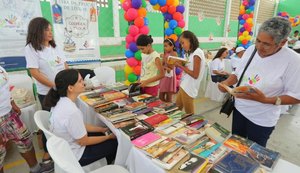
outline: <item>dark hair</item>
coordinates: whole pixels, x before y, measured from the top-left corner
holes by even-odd
[[[219,49],[217,53],[213,59],[213,60],[217,58],[220,58],[223,53],[228,49],[224,47],[224,48]]]
[[[176,48],[174,40],[170,38],[168,38],[164,40],[164,43],[166,43],[170,46],[173,46],[173,51],[176,51]]]
[[[193,53],[198,47],[199,49],[199,43],[198,39],[194,33],[190,31],[186,30],[187,31],[182,32],[181,36],[179,36],[189,40],[190,44],[190,52],[186,52],[189,53]],[[182,53],[182,48],[180,44],[180,49]]]
[[[149,36],[144,34],[143,34],[139,36],[136,42],[137,46],[147,46],[148,44],[152,44],[153,42],[153,40],[150,34]]]
[[[59,101],[60,97],[66,97],[67,95],[68,87],[71,85],[75,85],[78,80],[79,73],[78,70],[74,69],[66,69],[61,71],[56,75],[55,79],[55,83],[56,87],[55,88],[51,88],[47,95],[46,96],[43,103],[45,107],[50,108],[56,106],[57,102]]]
[[[45,29],[47,29],[49,25],[51,25],[49,21],[42,17],[37,17],[33,19],[32,19],[29,24],[28,27],[28,32],[26,41],[26,45],[30,44],[30,42],[32,46],[37,52],[37,50],[41,51],[43,49],[42,44],[44,40],[44,33]],[[56,47],[56,45],[54,39],[53,39],[48,43],[54,48]]]
[[[297,30],[295,30],[294,33],[299,33],[299,31]]]

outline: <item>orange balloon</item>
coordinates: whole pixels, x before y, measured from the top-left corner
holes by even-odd
[[[240,12],[240,14],[245,14],[245,10],[243,9],[241,9]]]
[[[178,38],[179,37],[175,34],[172,34],[168,37],[174,40],[174,42],[176,42]]]
[[[167,0],[166,4],[169,6],[174,4],[174,0]]]
[[[134,25],[140,28],[144,26],[144,19],[141,17],[137,17],[134,21]]]
[[[142,8],[138,9],[138,16],[141,17],[145,17],[147,14],[147,12],[145,8]]]

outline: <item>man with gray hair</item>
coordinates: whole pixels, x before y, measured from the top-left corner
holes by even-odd
[[[259,29],[255,44],[249,47],[244,54],[241,64],[236,70],[235,74],[230,75],[230,77],[222,83],[228,86],[233,85],[237,83],[245,67],[253,52],[254,56],[243,76],[240,86],[249,86],[248,90],[244,92],[235,95],[235,107],[233,111],[233,116],[232,133],[249,139],[265,147],[268,139],[275,127],[280,116],[281,105],[288,105],[300,103],[300,80],[299,76],[300,72],[300,55],[291,49],[284,46],[291,31],[291,25],[287,19],[280,17],[274,17],[265,21]],[[227,91],[219,84],[219,89],[224,92]]]

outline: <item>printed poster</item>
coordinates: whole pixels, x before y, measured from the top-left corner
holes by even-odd
[[[100,61],[99,38],[98,30],[97,7],[96,2],[92,1],[72,0],[50,0],[51,7],[55,40],[57,44],[64,52],[67,58],[68,62],[82,63],[86,62],[95,61]]]
[[[41,17],[42,15],[41,13],[40,0],[0,0],[0,57],[17,56],[24,56],[24,49],[26,42],[27,31],[28,25],[31,19],[37,17]]]

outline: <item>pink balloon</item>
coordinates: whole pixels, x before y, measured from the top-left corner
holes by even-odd
[[[140,34],[143,34],[148,35],[149,31],[149,30],[148,26],[144,26],[140,28]]]
[[[125,39],[127,43],[133,42],[134,41],[134,37],[133,36],[129,34],[130,35],[127,35]]]
[[[138,61],[133,57],[129,58],[127,58],[126,61],[129,66],[134,67],[138,65]]]
[[[177,25],[181,28],[184,28],[185,27],[185,23],[184,20],[180,20],[182,21],[179,21]]]
[[[249,17],[249,15],[247,14],[243,14],[242,18],[245,20],[247,20]]]
[[[139,28],[137,26],[133,25],[132,24],[129,28],[129,34],[133,37],[137,35],[138,33],[139,35]]]
[[[122,8],[126,11],[131,8],[132,8],[131,1],[129,0],[125,0],[122,4]]]
[[[129,44],[131,43],[126,42],[126,47],[125,45],[126,49],[129,49]]]
[[[138,16],[138,11],[136,10],[137,9],[132,8],[128,9],[128,11],[126,13],[127,16],[130,21],[131,21],[135,20]]]
[[[136,42],[138,38],[141,34],[137,34],[134,38],[134,42]]]

